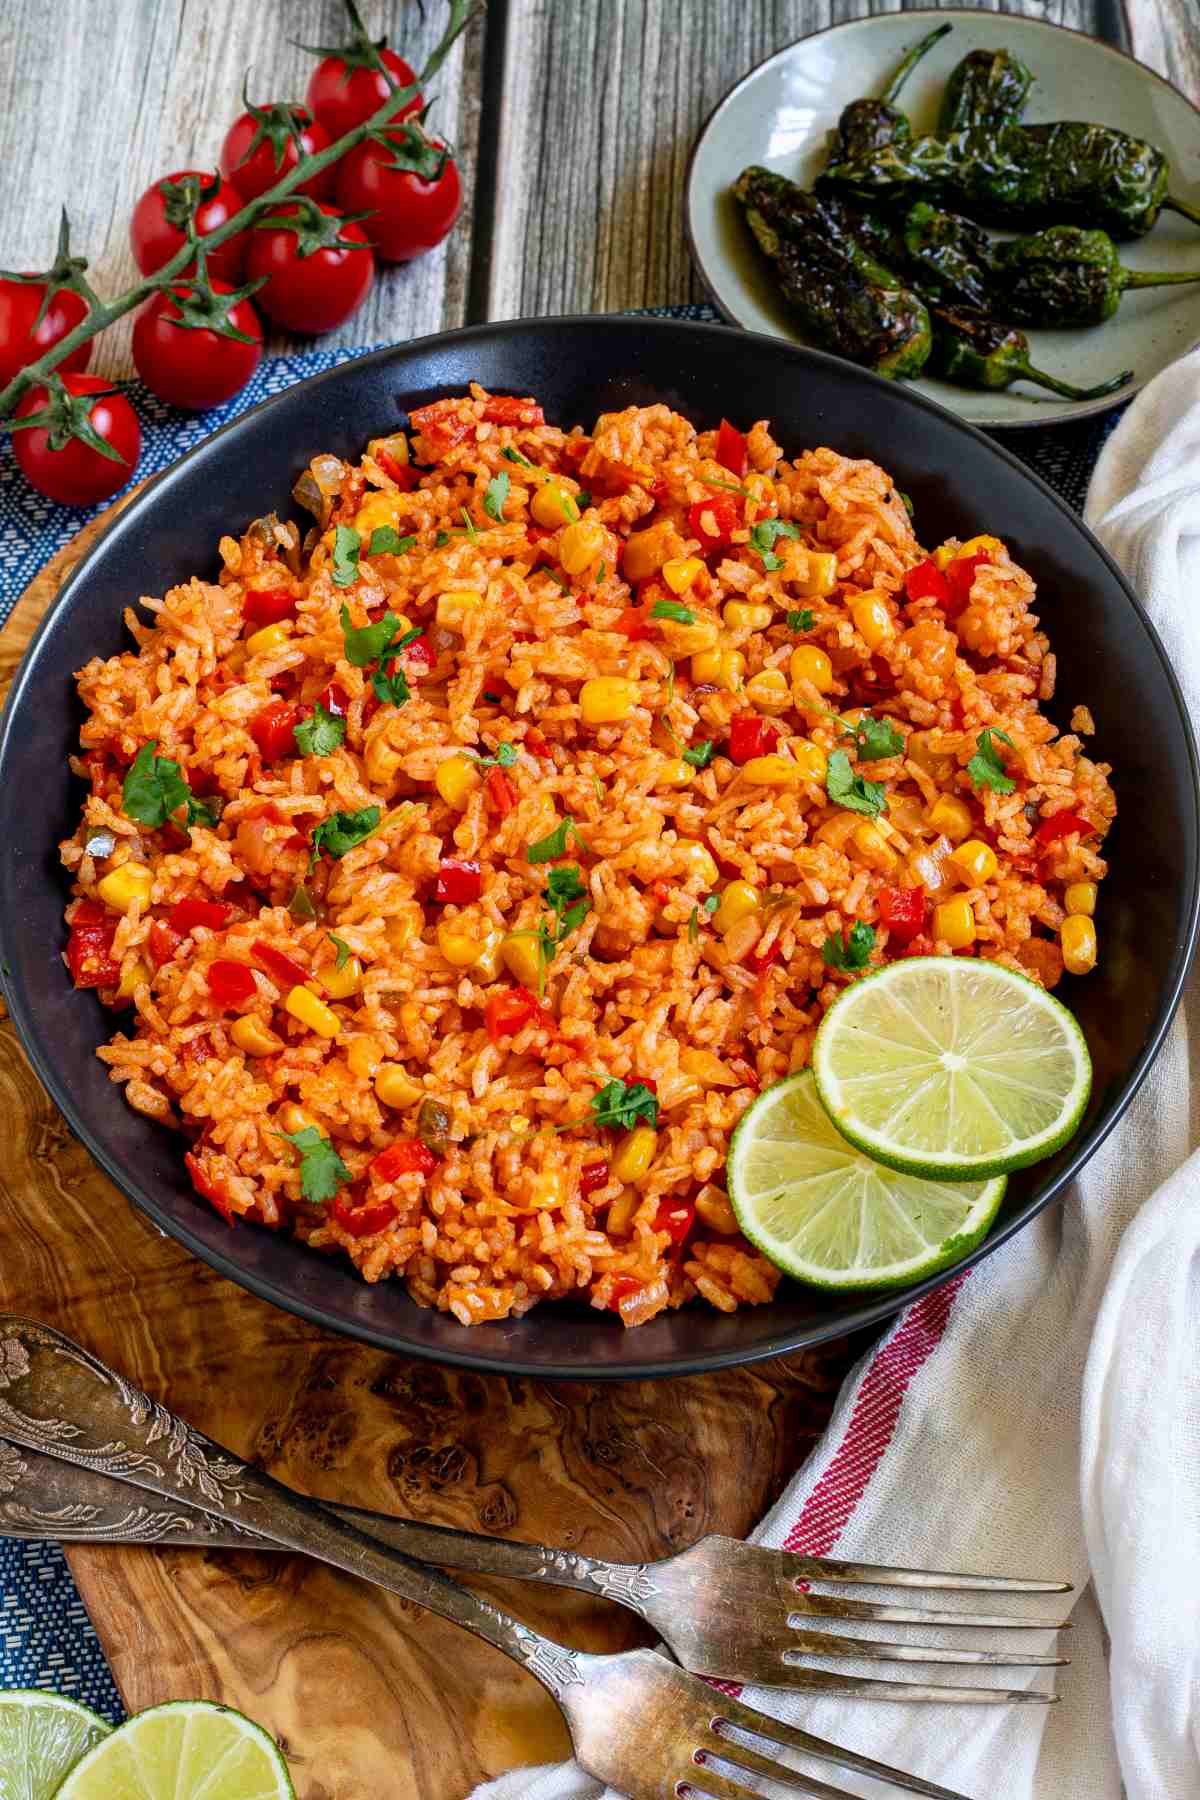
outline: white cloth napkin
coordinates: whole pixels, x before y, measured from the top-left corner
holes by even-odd
[[[975,1270],[912,1306],[849,1378],[822,1443],[754,1534],[754,1541],[804,1552],[900,1564],[1065,1578],[1077,1586],[1058,1707],[1019,1705],[971,1709],[784,1698],[775,1690],[745,1690],[746,1702],[982,1800],[1121,1800],[1178,1800],[1200,1800],[1200,1158],[1200,1120],[1189,1086],[1188,1033],[1200,1034],[1200,977],[1194,974],[1167,1043],[1127,1116],[1063,1199]],[[1088,499],[1086,518],[1129,575],[1164,639],[1194,718],[1200,707],[1200,351],[1160,375],[1133,404],[1100,457]],[[602,1789],[574,1764],[513,1771],[477,1789],[473,1800],[596,1800]],[[824,1766],[820,1772],[848,1792],[881,1795],[885,1790]],[[1045,1686],[1048,1675],[996,1670],[997,1686]],[[1052,1597],[1018,1607],[1030,1617],[1050,1616],[1062,1605]],[[1050,1649],[1042,1633],[1020,1633],[1009,1644]],[[980,1679],[949,1667],[932,1679]]]

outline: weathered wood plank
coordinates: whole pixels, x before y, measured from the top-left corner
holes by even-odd
[[[127,236],[132,205],[154,178],[182,167],[214,168],[225,132],[239,110],[243,73],[248,70],[253,98],[301,98],[314,62],[290,42],[338,42],[343,35],[342,8],[332,0],[288,0],[288,4],[199,6],[179,0],[62,0],[51,18],[37,0],[6,0],[0,7],[0,264],[16,268],[44,267],[52,254],[60,205],[69,208],[75,245],[92,260],[92,280],[100,292],[120,292],[137,278]],[[478,22],[455,48],[436,83],[433,124],[459,148],[466,215],[443,247],[409,266],[382,272],[361,311],[321,344],[369,344],[407,338],[462,323],[468,277],[483,30]],[[446,16],[440,0],[426,6],[424,23],[412,0],[371,0],[364,14],[417,68],[437,39]],[[104,374],[130,374],[128,318],[104,336],[93,365]],[[274,333],[268,348],[290,348],[301,340]]]

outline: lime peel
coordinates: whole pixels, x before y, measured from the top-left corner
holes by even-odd
[[[113,1794],[135,1793],[147,1800],[212,1800],[218,1793],[221,1800],[294,1800],[294,1791],[284,1759],[270,1733],[235,1710],[205,1700],[182,1700],[147,1709],[132,1718],[89,1751],[57,1790],[56,1800],[110,1800]]]

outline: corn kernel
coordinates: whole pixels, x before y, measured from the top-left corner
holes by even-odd
[[[680,757],[668,759],[660,765],[655,778],[655,787],[680,787],[690,784],[693,772],[690,766]]]
[[[570,576],[581,575],[600,559],[605,545],[605,530],[597,521],[579,521],[568,526],[563,530],[559,543],[559,561],[565,573]]]
[[[619,722],[627,718],[636,704],[640,688],[636,681],[618,677],[597,677],[584,683],[580,693],[581,722],[591,726]]]
[[[720,633],[716,621],[709,618],[696,618],[690,623],[667,619],[656,621],[665,649],[676,660],[713,650],[720,642]]]
[[[819,552],[810,550],[808,554],[808,575],[802,583],[795,584],[800,595],[806,598],[822,597],[832,592],[837,580],[837,555],[829,552]]]
[[[460,811],[464,809],[472,792],[481,785],[481,779],[473,762],[463,754],[455,754],[442,760],[437,766],[434,776],[434,784],[440,796],[447,804]]]
[[[1076,975],[1086,974],[1095,966],[1097,955],[1097,935],[1093,920],[1088,915],[1068,915],[1059,930],[1064,963],[1067,972]]]
[[[132,998],[136,987],[146,983],[151,979],[150,970],[140,957],[135,959],[128,972],[123,972],[117,988],[118,997],[124,999]]]
[[[760,672],[749,679],[745,690],[747,699],[764,712],[779,712],[787,709],[791,703],[791,694],[786,677],[781,670],[771,668]]]
[[[719,878],[718,866],[706,846],[694,840],[679,839],[675,847],[676,857],[684,862],[685,878],[698,877],[704,887],[712,887]]]
[[[712,922],[716,930],[723,936],[740,920],[757,911],[761,904],[760,894],[756,886],[744,880],[736,880],[729,883],[722,892],[719,905],[713,916]],[[685,1052],[681,1058],[681,1065],[689,1052]]]
[[[385,1062],[379,1066],[374,1078],[374,1092],[380,1103],[395,1110],[402,1110],[418,1103],[424,1097],[425,1089],[410,1077],[401,1063]]]
[[[365,1034],[352,1040],[346,1052],[348,1064],[353,1074],[363,1081],[373,1079],[383,1059],[383,1047],[376,1037]]]
[[[662,579],[674,594],[682,594],[690,588],[703,571],[704,566],[701,560],[695,557],[670,558],[663,563],[661,571]]]
[[[712,685],[730,692],[737,691],[745,670],[745,659],[741,652],[721,649],[708,649],[692,656],[690,666],[692,682],[696,685]]]
[[[825,750],[818,744],[807,739],[795,738],[789,741],[793,759],[804,780],[819,783],[825,782],[828,763]]]
[[[953,795],[940,795],[929,810],[927,817],[931,828],[950,839],[951,843],[958,844],[968,837],[972,826],[972,815],[965,802]]]
[[[851,840],[860,859],[877,872],[886,873],[894,868],[898,859],[874,824],[864,820],[856,826],[851,836]]]
[[[665,561],[679,555],[684,546],[673,523],[661,520],[640,531],[633,532],[625,542],[621,557],[621,569],[626,581],[635,584],[658,574]]]
[[[446,629],[462,631],[467,616],[481,607],[483,598],[477,590],[452,590],[439,594],[436,605],[436,623]]]
[[[539,941],[532,932],[521,932],[507,935],[500,945],[500,954],[504,965],[521,985],[532,991],[536,990],[543,975],[542,953]]]
[[[403,910],[385,919],[385,932],[389,945],[394,951],[403,952],[421,932],[424,926],[424,914],[418,902],[405,903]]]
[[[739,601],[730,601],[723,607],[723,619],[732,631],[762,631],[769,627],[775,615],[773,610],[770,606]]]
[[[790,660],[790,675],[793,688],[797,687],[803,682],[811,685],[820,693],[829,693],[834,685],[833,669],[829,656],[816,646],[805,644],[797,647],[792,653]]]
[[[713,1052],[701,1049],[685,1049],[680,1054],[680,1069],[706,1088],[718,1087],[735,1087],[740,1085],[739,1080]]]
[[[962,554],[961,548],[944,543],[934,551],[934,561],[939,570],[944,570],[952,560]]]
[[[982,553],[994,553],[1002,550],[1003,546],[1000,540],[991,534],[976,535],[961,545],[956,555],[962,557]]]
[[[493,927],[486,930],[482,943],[482,947],[472,966],[474,971],[474,979],[478,982],[493,981],[499,973],[500,953],[504,935],[499,929]]]
[[[467,968],[474,965],[483,951],[484,944],[480,937],[465,927],[461,919],[439,921],[436,931],[438,947],[445,959],[454,967]]]
[[[354,955],[345,960],[339,969],[334,962],[321,970],[320,979],[330,997],[337,1000],[344,1000],[357,993],[361,985],[363,966],[361,960]]]
[[[253,1013],[237,1018],[230,1027],[230,1035],[234,1044],[246,1054],[257,1057],[267,1056],[283,1049],[283,1043],[279,1036],[263,1024]]]
[[[934,910],[933,921],[933,936],[936,941],[943,941],[955,950],[964,949],[975,941],[976,929],[973,909],[966,899],[960,896],[939,904]]]
[[[1069,916],[1094,916],[1097,898],[1097,883],[1090,881],[1082,881],[1069,884],[1064,891],[1064,907]]]
[[[710,1185],[697,1196],[695,1206],[697,1214],[709,1229],[726,1236],[736,1235],[740,1229],[737,1219],[726,1195]]]
[[[556,477],[550,476],[536,491],[530,503],[530,512],[535,521],[546,529],[553,530],[563,525],[577,522],[580,517],[579,507],[574,497]]]
[[[960,843],[952,853],[949,859],[957,871],[966,879],[975,885],[979,885],[992,879],[998,869],[998,859],[993,849],[984,841],[972,838]]]
[[[97,885],[97,892],[105,904],[114,910],[125,914],[136,901],[143,905],[148,902],[153,887],[154,877],[150,869],[139,863],[131,861],[125,863],[104,876]]]
[[[297,985],[290,990],[284,1001],[284,1008],[289,1014],[308,1029],[327,1039],[336,1039],[340,1029],[340,1023],[334,1011],[306,987]]]
[[[537,1174],[532,1185],[530,1203],[537,1209],[550,1209],[563,1206],[565,1196],[565,1183],[562,1171],[555,1169],[544,1169]]]
[[[279,1107],[278,1119],[284,1133],[293,1136],[304,1130],[314,1127],[316,1122],[310,1113],[294,1102],[288,1102]]]
[[[626,1234],[641,1203],[641,1197],[634,1188],[629,1187],[614,1201],[608,1210],[605,1221],[606,1230],[609,1235],[620,1237]]]
[[[749,759],[742,767],[742,776],[753,785],[777,789],[785,789],[798,786],[804,778],[799,766],[788,757],[777,754],[769,754]]]
[[[892,634],[893,629],[891,617],[883,600],[875,594],[863,594],[853,601],[850,610],[853,623],[871,651],[877,650]]]
[[[643,1178],[649,1169],[654,1157],[657,1141],[657,1132],[648,1125],[638,1125],[626,1134],[611,1159],[610,1172],[612,1178],[625,1184],[633,1184]]]
[[[265,626],[246,639],[245,646],[248,656],[254,657],[277,650],[288,640],[291,634],[291,626],[284,621]]]
[[[395,526],[399,514],[398,495],[390,492],[373,492],[365,498],[354,518],[354,528],[364,542],[364,550],[374,531],[388,525]]]

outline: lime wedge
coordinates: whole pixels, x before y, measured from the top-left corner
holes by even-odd
[[[202,1700],[172,1702],[141,1712],[88,1752],[58,1789],[56,1800],[294,1800],[294,1792],[285,1761],[270,1734],[233,1709]]]
[[[1051,1154],[1076,1133],[1091,1090],[1091,1063],[1082,1030],[1070,1011],[1034,982],[1000,964],[976,958],[922,957],[895,962],[844,990],[824,1017],[814,1043],[813,1068],[821,1101],[840,1132],[875,1159],[910,1174],[977,1179],[1022,1168]]]
[[[837,1132],[819,1101],[812,1071],[807,1069],[767,1089],[746,1112],[732,1136],[728,1164],[728,1192],[744,1235],[787,1274],[807,1284],[828,1289],[883,1289],[905,1285],[957,1262],[982,1239],[995,1214],[1006,1186],[1003,1176],[984,1182],[932,1181],[888,1170],[861,1153]]]
[[[111,1728],[91,1710],[63,1696],[37,1690],[12,1690],[0,1693],[0,1800],[50,1800],[67,1774],[91,1748],[109,1735]]]

